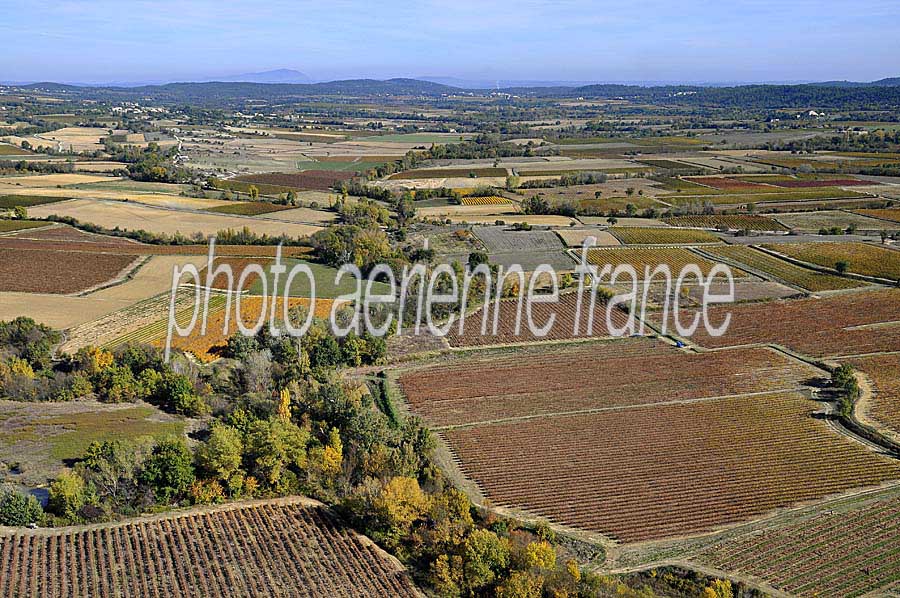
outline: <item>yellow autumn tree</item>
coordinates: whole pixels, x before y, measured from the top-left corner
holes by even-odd
[[[393,532],[404,533],[409,530],[413,522],[425,513],[429,507],[429,498],[421,489],[416,479],[398,476],[393,478],[385,484],[376,498],[373,505],[376,511]]]
[[[334,476],[340,473],[342,468],[343,452],[343,447],[339,432],[336,428],[332,428],[329,434],[328,442],[324,448],[322,464],[323,473]]]
[[[291,421],[291,397],[290,392],[286,389],[281,389],[279,396],[279,400],[277,412],[279,420],[286,423]]]
[[[530,568],[550,569],[554,569],[556,564],[556,553],[552,545],[545,541],[536,541],[527,545],[524,552],[524,558],[526,566]]]
[[[725,580],[717,579],[704,589],[703,594],[703,598],[733,598],[733,591],[731,581]]]

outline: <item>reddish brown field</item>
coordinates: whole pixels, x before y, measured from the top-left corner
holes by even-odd
[[[894,492],[849,505],[836,505],[837,509],[808,514],[789,523],[754,531],[709,547],[689,560],[715,567],[721,570],[752,576],[792,595],[807,597],[826,596],[890,596],[897,580],[900,555],[900,497]]]
[[[864,181],[856,179],[833,179],[829,180],[782,180],[772,181],[771,184],[779,187],[792,188],[836,187],[840,187],[860,185],[864,186],[873,184],[869,181]]]
[[[256,504],[204,512],[200,511],[90,528],[61,528],[57,530],[24,531],[0,537],[0,595],[12,598],[55,597],[158,597],[261,596],[329,598],[336,596],[382,597],[387,596],[411,597],[420,596],[402,567],[366,539],[340,526],[324,508],[295,504]]]
[[[565,525],[606,534],[624,543],[701,533],[758,517],[777,509],[859,487],[871,486],[900,477],[900,465],[831,431],[825,422],[810,416],[822,406],[795,392],[683,403],[669,403],[582,414],[538,418],[442,432],[457,456],[463,472],[475,481],[494,504],[523,510]]]
[[[891,354],[850,359],[848,363],[867,376],[874,386],[874,394],[866,415],[872,419],[896,433],[900,433],[900,354]]]
[[[137,256],[142,255],[208,255],[208,245],[155,245],[132,242],[126,239],[98,235],[87,239],[78,237],[71,233],[53,233],[59,238],[32,239],[29,235],[0,237],[0,249],[56,250],[70,252]],[[216,244],[216,255],[256,257],[275,257],[276,246],[268,245],[222,245]],[[308,255],[311,251],[311,247],[291,246],[283,246],[282,257],[300,257]]]
[[[290,187],[303,190],[320,190],[327,191],[337,182],[346,180],[352,177],[354,173],[323,170],[309,170],[297,173],[267,173],[237,176],[234,180],[249,183],[256,183],[266,185],[273,185],[285,187]]]
[[[701,326],[691,340],[702,346],[713,348],[758,343],[776,343],[805,354],[817,357],[856,355],[900,350],[900,290],[882,288],[882,290],[848,293],[821,298],[779,301],[770,303],[721,306],[710,308],[712,322],[721,322],[727,312],[732,314],[731,324],[724,336],[712,337],[706,334]],[[674,327],[670,325],[669,332],[674,332]],[[685,320],[689,314],[683,314]]]
[[[800,366],[775,351],[765,348],[699,353],[688,353],[663,342],[646,338],[626,338],[604,343],[589,343],[567,348],[564,353],[545,351],[527,355],[485,356],[409,372],[400,376],[399,383],[414,411],[436,426],[449,426],[504,419],[688,400],[707,397],[794,389],[803,381],[822,376],[817,369]]]
[[[77,293],[113,279],[135,261],[135,255],[124,255],[98,254],[88,259],[83,255],[66,251],[36,250],[19,250],[0,247],[0,291],[63,294]]]
[[[593,334],[586,334],[590,302],[588,298],[583,299],[581,308],[580,329],[582,334],[576,335],[574,326],[577,303],[577,293],[569,293],[560,296],[558,304],[544,304],[536,303],[532,304],[532,318],[537,328],[543,327],[551,315],[555,313],[555,321],[548,334],[543,337],[537,337],[530,332],[527,316],[527,297],[523,298],[521,310],[518,310],[518,300],[505,300],[500,302],[500,312],[496,334],[493,333],[493,323],[496,310],[493,302],[488,305],[488,315],[485,335],[481,334],[484,307],[465,317],[462,334],[458,323],[454,323],[448,336],[450,344],[457,347],[520,343],[610,336],[606,324],[606,304],[599,299],[595,302],[593,325]],[[612,314],[612,322],[615,327],[623,327],[627,320],[627,315],[614,307]],[[515,334],[516,313],[521,313],[521,323],[519,334]]]

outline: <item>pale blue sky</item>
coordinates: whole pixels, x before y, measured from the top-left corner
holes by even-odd
[[[621,81],[773,81],[842,79],[867,80],[900,75],[900,4],[895,0],[864,0],[853,2],[792,0],[640,1],[527,0],[513,3],[484,0],[385,0],[364,2],[353,0],[247,2],[223,0],[98,1],[16,1],[0,0],[0,81],[46,80],[75,82],[187,80],[290,67],[318,79],[406,76],[447,76],[468,78]]]

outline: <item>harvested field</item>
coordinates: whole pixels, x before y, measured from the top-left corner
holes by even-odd
[[[420,596],[403,567],[367,539],[344,527],[319,503],[299,498],[227,505],[86,528],[61,528],[57,530],[22,531],[0,537],[0,552],[3,556],[0,593],[8,597],[115,596],[167,597],[303,595],[318,598],[338,596],[379,597],[387,596],[410,597]]]
[[[758,579],[791,595],[813,598],[819,596],[890,596],[900,576],[897,557],[900,552],[900,534],[897,529],[900,518],[900,498],[895,491],[832,503],[827,511],[810,509],[786,523],[774,524],[714,544],[689,559],[695,562]]]
[[[28,151],[16,146],[4,143],[0,143],[0,156],[14,156],[29,155],[31,152]]]
[[[285,210],[280,210],[269,218],[280,220],[278,221],[293,222],[311,224],[329,224],[337,219],[336,213],[328,211],[303,207],[291,207]]]
[[[479,196],[477,197],[467,196],[460,199],[461,205],[466,206],[495,205],[503,205],[512,204],[512,201],[504,197],[498,196]]]
[[[8,177],[0,177],[0,183],[11,185],[26,187],[53,187],[89,183],[103,182],[107,181],[114,180],[107,176],[79,174],[44,174],[40,175],[32,175]]]
[[[864,209],[856,210],[855,212],[861,215],[879,219],[886,220],[897,223],[900,223],[900,208],[889,208],[885,209]]]
[[[841,294],[820,298],[778,301],[762,304],[747,304],[709,308],[710,316],[717,323],[728,313],[733,314],[727,333],[720,337],[711,337],[700,328],[691,340],[702,346],[713,348],[758,343],[777,343],[809,356],[818,357],[857,355],[879,352],[900,351],[900,305],[900,290],[882,289]]]
[[[608,231],[626,245],[664,245],[687,244],[721,243],[721,239],[713,234],[702,230],[661,227],[649,227],[645,228],[633,227],[611,227]]]
[[[519,223],[535,226],[562,227],[578,222],[570,217],[550,215],[537,216],[527,215],[521,215],[514,213],[506,213],[495,215],[471,215],[459,213],[445,215],[445,218],[452,223],[461,224],[484,225],[495,225],[500,222],[499,226],[504,226]],[[502,205],[501,207],[494,209],[502,209]]]
[[[780,281],[813,292],[853,288],[864,286],[862,282],[810,270],[790,263],[767,254],[751,247],[732,245],[703,249],[707,252],[719,258],[735,261],[750,270],[754,270]]]
[[[195,233],[210,235],[226,229],[240,230],[246,227],[258,234],[279,235],[283,234],[293,237],[305,237],[320,229],[316,226],[230,215],[225,215],[158,208],[140,204],[99,200],[80,199],[44,206],[37,206],[31,210],[33,217],[46,217],[54,215],[71,217],[81,222],[91,223],[110,229],[118,227],[124,230],[146,230],[153,233],[173,235],[177,233],[188,235]]]
[[[555,250],[565,249],[559,238],[554,232],[545,230],[519,231],[503,227],[478,226],[473,228],[474,234],[483,242],[486,249],[489,253],[506,253]]]
[[[407,180],[437,178],[462,178],[493,177],[506,177],[508,173],[507,168],[481,167],[474,166],[471,168],[443,168],[421,169],[396,173],[390,176],[389,179],[396,180]]]
[[[560,367],[559,352],[531,350],[523,354],[496,355],[491,352],[405,373],[398,381],[413,410],[436,427],[468,426],[486,422],[671,402],[727,395],[780,391],[795,388],[805,381],[822,375],[812,367],[803,366],[768,348],[697,353],[687,353],[661,341],[641,337],[618,339],[602,343],[585,343],[565,348],[565,367]]]
[[[232,202],[226,205],[211,208],[207,211],[218,213],[243,215],[252,216],[288,210],[292,210],[291,206],[280,205],[270,202],[258,201],[256,202]]]
[[[677,277],[679,272],[688,265],[697,265],[705,277],[715,265],[713,262],[685,248],[602,248],[588,250],[587,258],[589,263],[597,266],[601,269],[608,264],[614,268],[620,265],[632,265],[642,280],[648,267],[651,274],[655,268],[662,265],[668,265],[672,272],[673,277]],[[746,275],[746,273],[733,269],[733,274],[737,277]]]
[[[86,261],[82,255],[65,251],[37,250],[23,250],[0,248],[0,291],[34,293],[67,294],[80,292],[115,278],[132,267],[135,261],[134,256],[98,254]]]
[[[764,281],[737,281],[734,285],[734,295],[736,303],[745,302],[765,301],[799,296],[798,291],[776,282]],[[697,302],[698,307],[702,305],[705,290],[705,286],[694,285],[688,289],[689,297]],[[715,282],[710,287],[708,293],[712,295],[725,295],[730,291],[727,283]]]
[[[733,206],[752,203],[762,207],[769,207],[769,204],[775,205],[783,203],[806,202],[813,200],[857,199],[867,198],[871,199],[871,196],[861,193],[832,187],[809,190],[800,190],[796,191],[759,194],[726,194],[710,196],[693,197],[681,195],[676,196],[670,195],[661,197],[666,201],[679,205],[689,205],[700,201],[704,202],[708,201],[717,206]],[[781,191],[777,188],[771,187],[776,191]]]
[[[894,225],[889,222],[869,217],[856,213],[840,210],[818,210],[820,211],[789,213],[781,213],[774,216],[780,222],[794,230],[816,232],[822,229],[829,229],[837,227],[843,230],[852,227],[862,230],[879,230],[896,228],[900,225]]]
[[[601,229],[577,229],[569,228],[567,229],[559,229],[554,231],[568,247],[579,247],[584,244],[584,240],[588,237],[593,237],[596,239],[595,246],[617,246],[621,244],[618,239],[607,230]]]
[[[595,301],[593,313],[593,328],[588,332],[588,322],[590,311],[590,298],[586,295],[580,307],[579,329],[576,334],[575,324],[578,298],[577,292],[560,295],[559,303],[536,303],[532,305],[532,318],[537,328],[543,327],[551,316],[555,317],[554,324],[544,337],[536,337],[529,329],[524,299],[521,311],[517,300],[500,301],[498,324],[495,334],[493,324],[497,311],[494,302],[464,317],[462,333],[459,329],[459,322],[454,322],[449,331],[448,340],[453,347],[464,347],[562,340],[577,338],[597,338],[611,336],[607,326],[607,305],[599,299]],[[623,311],[613,308],[610,313],[613,327],[625,327],[628,317]],[[516,333],[516,315],[521,313],[521,329]],[[485,334],[481,333],[483,320],[487,317]]]
[[[765,247],[795,259],[829,268],[835,268],[838,262],[845,261],[848,265],[848,271],[858,274],[900,281],[900,252],[874,245],[854,242],[855,243],[810,243],[770,244]]]
[[[696,215],[692,216],[683,216],[668,218],[664,220],[666,224],[676,227],[689,227],[713,229],[724,227],[730,230],[775,231],[789,231],[788,227],[773,219],[764,216],[750,215]]]
[[[873,420],[880,427],[885,427],[897,438],[900,434],[900,354],[890,354],[851,359],[846,362],[864,374],[874,385],[872,399],[866,403],[862,417],[867,420]]]
[[[336,183],[352,177],[352,172],[344,172],[329,170],[306,170],[298,173],[267,173],[239,176],[232,180],[244,183],[282,187],[304,190],[328,190]]]
[[[442,433],[459,459],[464,473],[475,481],[494,504],[521,509],[564,525],[599,532],[623,542],[631,542],[707,532],[769,513],[774,510],[856,488],[872,486],[900,477],[900,467],[892,460],[881,456],[831,431],[825,422],[810,416],[821,407],[796,391],[682,403],[675,402],[624,408],[579,415],[552,416],[451,430]]]

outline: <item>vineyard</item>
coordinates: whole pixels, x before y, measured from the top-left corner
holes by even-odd
[[[258,186],[260,193],[265,193],[263,188],[281,189],[271,194],[280,194],[293,189],[301,189],[329,191],[334,184],[352,178],[353,173],[327,170],[306,170],[298,173],[268,173],[244,175],[239,176],[225,182],[238,184],[247,187],[238,190],[244,190],[251,185]]]
[[[705,251],[719,258],[732,260],[763,273],[776,279],[812,292],[862,287],[865,283],[827,274],[816,272],[790,263],[769,255],[751,247],[732,245],[705,249]]]
[[[462,197],[460,201],[463,206],[474,206],[497,205],[507,205],[512,204],[511,200],[500,196],[465,196],[467,197]]]
[[[474,166],[471,168],[437,168],[429,169],[425,168],[416,170],[406,171],[394,174],[389,177],[391,179],[412,180],[419,179],[452,178],[506,177],[508,173],[507,168],[493,167],[478,167]]]
[[[851,186],[864,186],[873,184],[869,181],[865,181],[857,179],[816,179],[808,180],[787,180],[773,181],[772,184],[779,187],[792,188],[838,187]]]
[[[256,201],[254,202],[235,202],[226,205],[210,208],[208,211],[219,213],[228,214],[247,215],[252,216],[266,214],[280,211],[293,209],[293,206],[281,205],[265,201]]]
[[[489,421],[698,399],[705,397],[776,391],[795,388],[804,381],[821,375],[815,369],[799,365],[776,352],[765,348],[699,353],[686,353],[669,344],[646,338],[627,338],[601,343],[587,343],[565,349],[566,367],[560,369],[558,352],[539,352],[525,356],[487,356],[423,369],[403,374],[398,381],[413,410],[437,427],[466,425],[476,421]]]
[[[720,177],[692,177],[687,179],[693,183],[711,187],[723,191],[732,191],[757,193],[776,192],[779,190],[765,184],[743,180]]]
[[[685,248],[605,248],[603,249],[589,249],[587,258],[589,263],[601,269],[607,264],[614,268],[619,265],[632,265],[636,270],[640,279],[644,279],[646,267],[652,272],[657,266],[668,265],[672,272],[673,278],[677,278],[678,274],[687,265],[697,265],[705,277],[715,265],[712,261],[698,255]],[[734,277],[746,276],[746,273],[733,269]],[[661,276],[656,278],[661,281]]]
[[[461,333],[458,321],[451,326],[448,336],[449,343],[455,347],[466,347],[544,341],[555,341],[576,338],[610,337],[607,325],[607,305],[600,297],[595,300],[592,332],[588,333],[587,324],[590,311],[589,294],[582,301],[579,334],[575,334],[575,320],[578,304],[576,292],[560,295],[558,303],[533,303],[532,308],[532,318],[536,327],[543,327],[555,315],[554,323],[546,336],[536,337],[529,329],[524,299],[521,310],[517,299],[500,301],[497,330],[494,334],[493,323],[497,311],[496,304],[492,302],[465,317]],[[628,315],[615,307],[611,312],[612,326],[619,328],[626,324]],[[515,328],[517,314],[521,314],[521,325],[517,335]],[[486,317],[485,334],[482,334],[482,325]]]
[[[700,230],[659,227],[613,227],[608,230],[625,245],[647,245],[686,244],[721,243],[720,239],[712,233]]]
[[[886,289],[835,295],[829,297],[779,301],[762,304],[744,304],[709,308],[710,316],[716,323],[728,313],[733,314],[727,333],[720,337],[711,337],[700,328],[691,340],[705,347],[723,347],[755,343],[777,343],[799,352],[816,357],[858,355],[879,352],[900,351],[900,326],[894,323],[900,323],[900,290]]]
[[[867,216],[900,223],[900,209],[896,208],[887,208],[885,209],[863,209],[855,210],[855,212],[861,215]]]
[[[40,250],[19,250],[0,247],[0,290],[5,291],[59,294],[68,294],[80,292],[113,279],[135,263],[135,257],[128,255],[97,254],[87,261],[81,254],[64,251]]]
[[[450,430],[442,433],[459,459],[463,472],[477,483],[489,499],[497,505],[521,509],[561,524],[605,534],[625,543],[705,532],[766,514],[774,510],[859,487],[873,486],[900,476],[900,465],[830,431],[826,423],[810,415],[821,407],[796,391],[682,403],[667,403],[582,414],[547,417]]]
[[[900,434],[900,355],[896,354],[862,357],[848,360],[849,364],[864,374],[873,384],[873,396],[866,410],[865,416],[886,427],[894,433]]]
[[[329,598],[336,596],[382,597],[419,595],[402,567],[365,538],[342,527],[324,508],[295,499],[273,503],[256,503],[135,520],[121,524],[52,530],[24,531],[0,537],[0,595],[11,598],[95,596],[101,598],[123,597],[302,596]]]
[[[755,215],[695,215],[668,218],[663,221],[672,226],[706,228],[712,229],[722,227],[732,230],[777,231],[788,231],[787,227],[768,217]]]
[[[873,245],[856,242],[852,243],[790,243],[765,245],[764,247],[798,260],[829,268],[835,268],[837,263],[843,261],[848,264],[849,271],[858,274],[895,280],[900,280],[900,252]]]
[[[894,492],[870,499],[849,501],[845,504],[837,504],[827,511],[810,512],[786,525],[774,526],[724,541],[702,551],[690,560],[761,579],[777,588],[796,596],[840,596],[848,598],[868,594],[882,596],[893,595],[888,589],[896,591],[900,578],[898,563],[900,556],[900,497]]]

